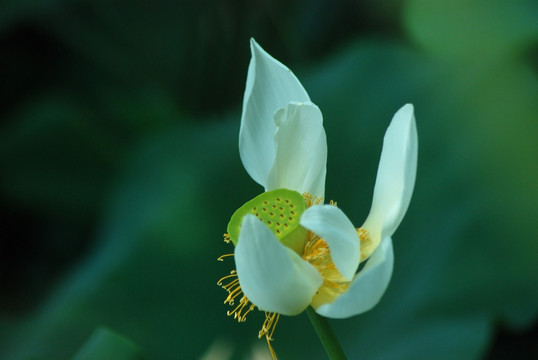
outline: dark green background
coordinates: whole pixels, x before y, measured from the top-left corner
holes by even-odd
[[[408,102],[414,103],[419,135],[419,165],[414,195],[406,218],[394,236],[395,274],[385,297],[372,312],[332,323],[350,359],[529,359],[537,355],[538,277],[538,65],[538,4],[531,0],[373,1],[212,1],[10,0],[0,4],[0,216],[0,359],[70,359],[101,343],[133,360],[141,352],[150,359],[199,359],[211,348],[224,358],[251,359],[253,347],[267,355],[265,342],[256,338],[263,314],[255,312],[241,325],[226,317],[225,292],[215,284],[234,264],[216,262],[218,256],[232,250],[221,239],[233,210],[263,190],[243,170],[237,147],[240,112],[248,62],[250,36],[294,71],[323,113],[329,149],[326,192],[359,227],[368,213],[384,131],[396,109]],[[322,359],[326,358],[305,315],[281,318],[273,345],[282,359]]]

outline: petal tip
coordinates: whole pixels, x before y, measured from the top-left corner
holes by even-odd
[[[261,47],[252,36],[250,39],[250,42],[251,54],[254,55],[256,51],[260,51],[261,49]]]
[[[411,147],[415,146],[417,141],[416,126],[416,122],[414,114],[414,108],[413,104],[409,103],[400,108],[394,115],[392,120],[385,134],[385,141],[387,138],[397,138],[402,136],[406,143],[408,142],[412,145]],[[391,142],[397,142],[393,139],[391,139]]]
[[[274,58],[257,43],[254,38],[251,38],[250,41],[251,55],[253,59],[254,60],[258,58],[263,59],[265,58],[276,63],[280,66],[282,66],[288,70],[287,67]]]
[[[413,112],[414,110],[414,105],[412,103],[408,103],[406,104],[400,109]]]
[[[399,121],[407,121],[411,122],[411,123],[415,121],[414,116],[414,108],[413,104],[409,103],[408,103],[403,106],[395,113],[394,118],[395,119],[402,119]]]

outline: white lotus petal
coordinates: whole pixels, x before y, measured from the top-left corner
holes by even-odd
[[[307,209],[301,217],[300,224],[325,240],[330,250],[332,260],[342,276],[349,280],[353,279],[358,267],[360,259],[360,241],[356,230],[352,223],[342,211],[335,206],[329,205],[323,205],[321,206],[313,206]]]
[[[237,245],[235,249],[235,260],[237,273],[242,290],[245,295],[250,301],[261,309],[286,315],[296,315],[303,311],[310,303],[312,298],[323,281],[316,268],[303,260],[293,251],[282,245],[268,227],[252,215],[246,215],[243,221]]]
[[[388,286],[392,274],[394,258],[393,254],[392,239],[389,237],[385,237],[368,261],[365,266],[355,277],[348,291],[340,296],[332,303],[322,305],[316,309],[316,312],[326,317],[333,318],[346,318],[363,313],[371,309],[378,303]]]
[[[409,205],[415,182],[417,163],[418,140],[413,107],[410,103],[396,112],[386,132],[375,185],[372,205],[369,215],[362,227],[368,230],[371,240],[371,252],[375,249],[383,237],[391,237],[399,225]]]
[[[292,72],[262,49],[255,41],[251,38],[251,50],[252,56],[248,71],[246,87],[244,95],[239,141],[239,149],[242,162],[249,175],[257,182],[265,187],[267,183],[267,177],[273,164],[275,153],[274,136],[276,129],[273,119],[274,114],[276,110],[285,106],[292,101],[304,102],[311,100],[301,84]]]
[[[322,115],[318,107],[311,103],[301,103],[293,102],[275,112],[275,122],[277,129],[274,139],[276,154],[274,164],[270,171],[266,190],[272,190],[280,188],[286,188],[302,193],[307,192],[318,197],[324,197],[327,154],[326,136],[323,126]]]

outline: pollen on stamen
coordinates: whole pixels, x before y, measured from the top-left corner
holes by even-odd
[[[247,314],[251,312],[251,311],[255,309],[255,305],[250,303],[250,301],[243,295],[238,305],[231,311],[227,311],[227,315],[230,316],[234,315],[232,316],[239,322],[245,322]]]
[[[257,306],[250,302],[248,298],[243,294],[236,270],[232,270],[229,274],[221,278],[217,283],[217,284],[227,291],[228,295],[224,301],[224,303],[234,307],[233,309],[226,312],[227,316],[231,316],[240,323],[245,322],[247,315],[255,309]],[[277,359],[276,354],[271,344],[277,323],[280,316],[278,313],[271,313],[265,312],[265,320],[258,334],[259,339],[260,337],[265,336],[268,347],[273,360]],[[220,262],[224,257],[232,256],[235,254],[227,254],[219,257]],[[239,303],[236,305],[234,301],[240,297]]]
[[[360,260],[361,262],[366,260],[371,254],[372,250],[368,251],[371,247],[371,242],[372,242],[370,238],[369,233],[366,229],[362,228],[358,228],[356,229],[358,236],[359,234],[360,242],[360,252],[361,256]]]
[[[239,282],[236,275],[235,274],[236,278],[229,283],[225,285],[221,285],[222,288],[226,290],[229,294],[224,301],[224,304],[228,304],[232,306],[235,304],[235,300],[239,295],[243,295],[242,290],[239,284]]]
[[[246,296],[242,292],[237,275],[236,271],[232,270],[230,274],[225,276],[216,283],[229,293],[224,302],[231,306],[235,306],[232,310],[227,311],[227,316],[231,316],[240,323],[245,322],[248,314],[254,310],[256,306],[250,302]],[[265,312],[265,320],[258,334],[259,339],[260,338],[265,335],[269,350],[273,359],[276,359],[276,354],[271,345],[271,341],[273,341],[273,335],[280,315],[277,313],[271,313]],[[234,300],[241,295],[241,297],[238,304],[236,305]],[[222,283],[229,279],[233,279],[224,285]]]
[[[229,275],[227,275],[221,278],[217,283],[217,285],[222,286],[222,282],[227,279],[233,277],[237,277],[236,272],[235,270],[232,270]]]
[[[310,207],[314,205],[319,205],[323,203],[323,197],[320,197],[314,196],[311,194],[307,192],[306,192],[302,194],[302,195],[305,200],[307,207]]]
[[[229,294],[224,301],[224,304],[228,304],[236,307],[232,310],[227,311],[227,316],[233,316],[233,318],[239,322],[244,322],[248,313],[249,313],[256,308],[243,293],[241,288],[236,270],[232,270],[229,274],[221,278],[216,284],[220,286]],[[233,254],[227,254],[218,258],[222,261],[223,258],[235,255]],[[239,302],[236,306],[235,301],[240,298]]]
[[[332,260],[329,247],[323,239],[312,233],[310,233],[303,252],[303,259],[315,267],[319,272],[323,279],[323,283],[312,300],[312,306],[315,308],[323,304],[332,302],[340,295],[348,290],[350,285],[350,281],[343,277],[338,270]]]
[[[224,258],[235,255],[233,254],[223,254],[225,255],[221,255],[218,259],[217,257],[217,261],[223,261],[224,259]]]

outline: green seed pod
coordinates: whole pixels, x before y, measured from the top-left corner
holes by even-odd
[[[261,221],[268,226],[278,239],[286,246],[292,249],[300,255],[303,253],[308,231],[300,225],[300,219],[302,214],[306,208],[306,203],[302,195],[298,192],[286,189],[278,189],[266,192],[257,196],[240,207],[232,216],[228,225],[227,229],[230,239],[235,246],[238,240],[242,222],[245,215],[250,214],[254,215]]]

